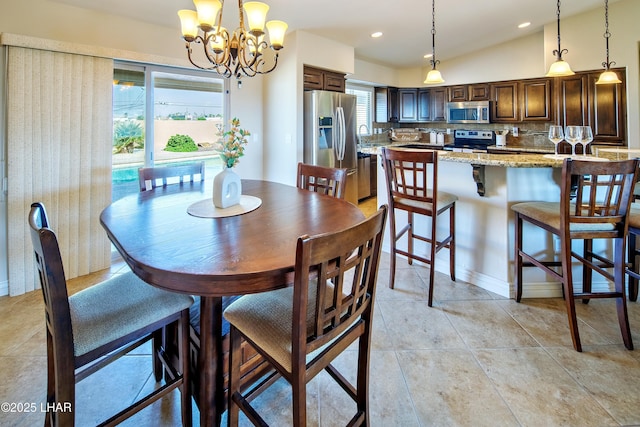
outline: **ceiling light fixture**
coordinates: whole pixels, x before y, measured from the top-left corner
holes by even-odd
[[[605,70],[599,77],[598,81],[596,81],[596,84],[616,84],[621,83],[616,73],[610,70],[611,66],[615,65],[615,61],[609,61],[609,38],[611,37],[611,33],[609,32],[608,17],[608,0],[605,0],[605,30],[604,37],[606,41],[606,61],[602,63]]]
[[[377,31],[379,32],[375,32],[370,35],[373,38],[378,38],[382,36],[383,34],[384,33]]]
[[[432,28],[431,32],[432,36],[432,54],[430,62],[432,66],[432,70],[429,71],[423,84],[437,84],[445,82],[442,77],[440,71],[435,68],[441,62],[438,60],[436,60],[435,51],[435,36],[436,32],[435,27],[435,0],[432,0]]]
[[[523,28],[529,27],[532,24],[529,22],[524,22],[520,24],[519,23],[518,28],[522,29]]]
[[[252,77],[258,74],[265,74],[274,70],[277,65],[279,50],[283,48],[284,36],[288,25],[282,21],[270,21],[266,23],[269,37],[269,44],[265,39],[264,25],[269,7],[266,3],[252,1],[243,4],[243,0],[238,0],[239,14],[239,27],[231,34],[222,25],[224,0],[193,0],[197,11],[187,10],[177,11],[181,21],[182,35],[186,43],[189,61],[197,68],[214,71],[227,78],[234,76],[238,78],[243,76]],[[210,62],[206,65],[200,65],[193,60],[191,43],[202,44],[205,58]],[[265,59],[265,50],[269,46],[273,52],[268,62]],[[245,26],[245,14],[246,12],[248,31]]]
[[[570,76],[575,74],[571,69],[568,63],[562,59],[562,54],[569,51],[566,49],[561,49],[560,36],[560,0],[557,0],[557,38],[558,48],[552,52],[557,57],[556,61],[551,65],[549,70],[546,76],[551,77]]]

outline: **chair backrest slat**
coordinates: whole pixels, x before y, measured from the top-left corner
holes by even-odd
[[[429,203],[433,203],[433,198],[437,191],[437,152],[430,150],[407,150],[389,149],[385,147],[382,152],[382,159],[388,186],[392,197],[397,197],[409,199],[425,201]]]
[[[302,163],[298,163],[296,187],[343,199],[345,195],[347,175],[347,169],[333,168]]]
[[[139,168],[138,172],[140,191],[145,191],[153,189],[159,186],[166,186],[170,184],[172,177],[178,184],[183,184],[188,177],[188,182],[194,183],[198,174],[201,182],[205,180],[205,163],[202,161],[196,163],[181,165],[159,167]]]
[[[600,162],[566,159],[563,165],[561,192],[561,222],[567,225],[567,233],[572,229],[571,224],[612,224],[611,228],[604,228],[599,232],[604,237],[622,237],[626,231],[628,213],[638,175],[639,160],[631,160]],[[587,231],[593,236],[599,233],[592,228]],[[572,227],[575,235],[576,227]]]

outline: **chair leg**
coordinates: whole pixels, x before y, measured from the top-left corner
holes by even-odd
[[[229,335],[230,342],[229,357],[228,390],[227,414],[228,422],[228,427],[237,426],[239,421],[239,405],[234,401],[234,396],[236,393],[240,393],[240,381],[241,347],[241,342],[239,333],[233,325],[231,325]]]
[[[616,300],[617,313],[624,344],[628,350],[633,350],[633,345],[629,323],[628,316],[625,292],[625,265],[624,238],[615,239],[614,248],[614,280],[615,290],[621,294]]]
[[[573,281],[571,259],[572,261],[571,248],[571,239],[561,236],[561,248],[563,287],[569,325],[574,348],[578,352],[582,351],[578,328],[573,288]]]
[[[451,239],[449,243],[450,267],[450,276],[452,281],[455,281],[455,201],[449,210],[450,211],[449,224],[449,232]]]
[[[364,421],[363,425],[368,426],[370,422],[368,401],[369,387],[370,355],[370,346],[372,329],[371,324],[372,321],[370,317],[364,321],[365,328],[363,333],[359,339],[358,361],[357,372],[357,379],[356,383],[357,387],[357,399],[356,401],[358,413],[364,414]]]
[[[408,220],[409,228],[407,233],[408,239],[408,248],[407,252],[411,255],[415,254],[414,253],[413,247],[414,239],[414,216],[412,212],[408,212]],[[407,259],[409,265],[412,265],[414,259],[410,256],[408,256]]]
[[[590,293],[592,289],[592,285],[593,271],[588,265],[583,263],[582,267],[583,269],[583,283],[582,285],[584,293]],[[585,239],[583,242],[583,256],[589,263],[593,263],[593,239]],[[589,298],[583,298],[582,300],[583,304],[588,304],[590,300]]]
[[[523,221],[519,213],[516,213],[515,220],[515,259],[514,257],[515,265],[515,287],[516,285],[515,294],[516,303],[521,301],[523,284],[523,274],[522,268],[523,269],[522,257],[520,253],[522,249],[523,237],[522,233],[523,229]]]
[[[183,382],[180,388],[181,396],[181,413],[183,426],[187,427],[193,425],[192,414],[192,409],[190,369],[189,336],[189,309],[183,311],[179,324],[178,340],[180,347],[180,363]]]
[[[166,326],[152,333],[152,355],[153,371],[154,377],[156,382],[161,382],[163,375],[163,365],[159,355],[162,348],[163,336],[166,336],[167,332],[167,328]]]
[[[306,382],[304,366],[300,369],[297,369],[297,372],[294,372],[291,378],[292,394],[292,401],[293,423],[294,427],[302,427],[306,426]]]
[[[390,265],[389,288],[394,289],[395,278],[396,262],[396,247],[397,243],[396,236],[395,211],[393,207],[389,210],[389,229],[390,251]]]
[[[638,256],[636,252],[637,248],[637,235],[633,233],[629,232],[628,235],[628,260],[630,264],[630,270],[636,273],[639,273],[638,268]],[[639,283],[638,279],[630,275],[629,274],[628,289],[629,287],[628,296],[630,301],[637,301],[638,293],[638,287]]]
[[[430,252],[429,259],[430,263],[429,268],[428,298],[428,306],[432,308],[433,298],[433,294],[435,275],[435,258],[437,251],[437,246],[438,246],[436,233],[437,231],[437,215],[435,212],[431,218],[431,233]]]

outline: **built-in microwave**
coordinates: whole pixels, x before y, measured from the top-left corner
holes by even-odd
[[[446,119],[447,123],[490,123],[489,108],[489,101],[469,101],[465,102],[450,102],[446,104]]]

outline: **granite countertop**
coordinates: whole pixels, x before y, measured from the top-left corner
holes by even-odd
[[[432,148],[440,151],[438,156],[440,161],[463,163],[467,163],[476,166],[491,166],[525,168],[554,167],[561,167],[564,159],[566,155],[555,156],[551,153],[545,154],[540,154],[538,149],[531,149],[531,151],[538,151],[538,153],[526,154],[527,148],[491,147],[493,150],[505,152],[500,154],[481,153],[459,152],[448,151],[442,150],[442,145],[415,142],[411,144],[418,144],[423,145],[427,148]],[[638,157],[639,150],[616,149],[614,150],[600,149],[597,156],[587,156],[593,161],[604,161],[621,159],[621,156],[625,158],[631,158]],[[359,149],[362,152],[366,152],[370,154],[380,154],[380,150],[383,145]],[[407,142],[389,144],[385,146],[399,146],[407,145]],[[575,159],[583,159],[582,155],[577,155]],[[516,151],[518,154],[508,154],[510,151]]]

